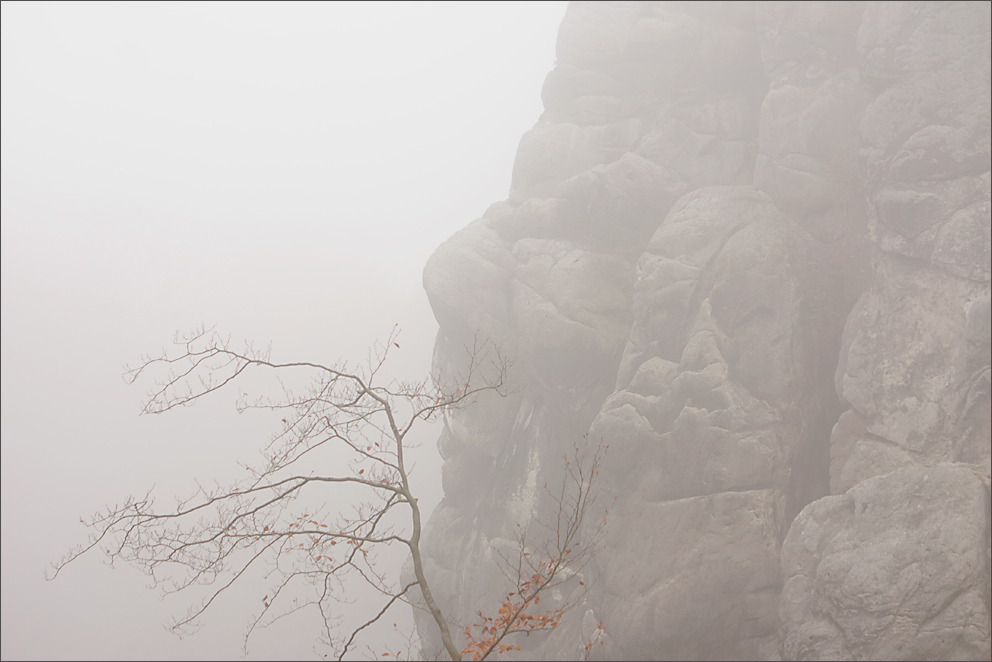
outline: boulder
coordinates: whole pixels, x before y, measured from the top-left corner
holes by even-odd
[[[968,465],[941,463],[931,467],[905,467],[858,483],[842,495],[828,497],[808,505],[793,523],[782,546],[783,590],[779,611],[784,637],[781,648],[783,659],[901,659],[988,659],[990,654],[989,595],[989,482]]]

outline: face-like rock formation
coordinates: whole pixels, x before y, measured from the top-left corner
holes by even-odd
[[[556,67],[541,92],[546,112],[520,142],[509,196],[438,248],[425,269],[424,284],[440,326],[434,364],[437,380],[458,372],[465,345],[486,337],[515,359],[510,396],[486,396],[469,408],[448,412],[440,441],[445,497],[428,524],[423,545],[433,592],[458,633],[512,589],[500,564],[521,530],[535,536],[557,510],[542,486],[563,481],[563,456],[580,444],[610,444],[599,484],[600,503],[610,503],[607,534],[597,555],[581,571],[584,588],[557,592],[545,602],[575,605],[558,629],[517,639],[525,658],[578,659],[595,638],[594,657],[617,659],[988,658],[990,654],[989,485],[990,459],[990,19],[988,3],[814,2],[572,3],[559,30]],[[417,617],[426,654],[440,648],[433,622]]]

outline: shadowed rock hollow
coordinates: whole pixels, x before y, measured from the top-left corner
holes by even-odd
[[[562,456],[577,443],[609,443],[599,498],[612,504],[605,547],[581,572],[588,590],[546,600],[579,603],[554,632],[521,637],[519,658],[577,659],[601,620],[606,638],[593,657],[616,659],[990,659],[990,4],[986,3],[819,2],[571,3],[558,33],[557,61],[542,90],[545,112],[519,144],[509,195],[438,248],[426,267],[423,281],[440,327],[433,363],[439,379],[454,373],[474,336],[489,337],[514,359],[514,393],[449,413],[440,439],[445,497],[428,523],[423,546],[435,595],[458,632],[511,590],[496,561],[520,531],[554,515],[553,503],[537,487],[562,482]],[[417,617],[426,653],[440,648],[434,623]]]

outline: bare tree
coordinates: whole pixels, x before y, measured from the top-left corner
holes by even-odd
[[[462,658],[447,622],[430,591],[421,554],[422,514],[410,486],[407,436],[416,422],[431,420],[447,409],[469,406],[481,392],[507,393],[507,373],[512,363],[489,343],[468,345],[462,372],[433,382],[379,384],[390,348],[397,347],[397,330],[370,350],[366,365],[354,367],[341,363],[329,366],[308,362],[277,363],[270,360],[270,350],[257,350],[249,344],[238,350],[211,329],[201,328],[174,341],[179,351],[142,359],[139,366],[124,373],[130,383],[159,368],[164,370],[142,411],[153,415],[191,404],[239,379],[250,367],[279,372],[310,371],[313,380],[300,395],[284,387],[282,399],[238,397],[238,410],[267,409],[282,413],[282,427],[262,450],[260,466],[246,466],[248,477],[225,487],[202,488],[170,509],[158,510],[150,493],[104,510],[83,523],[93,530],[89,542],[74,549],[53,566],[52,580],[70,562],[92,549],[104,552],[112,563],[120,559],[140,568],[167,592],[179,592],[197,585],[210,585],[208,596],[169,626],[178,635],[195,630],[201,617],[219,596],[259,565],[275,580],[244,635],[245,650],[253,631],[305,608],[318,609],[323,623],[321,639],[339,660],[355,649],[359,635],[382,619],[397,602],[408,602],[411,588],[419,587],[425,607],[438,627],[445,652],[454,661]],[[381,594],[381,609],[366,622],[342,635],[334,603],[346,599],[345,581],[355,575]],[[560,535],[548,580],[524,587],[532,593],[524,607],[537,603],[538,593],[560,576],[587,502],[589,483],[577,502],[560,502],[569,522],[563,539]],[[390,544],[406,545],[412,558],[415,580],[401,587],[375,568],[375,549]],[[332,499],[325,489],[343,490],[352,511],[329,514],[322,505]],[[519,630],[512,622],[482,657],[497,649],[504,636]],[[345,458],[348,471],[326,474],[327,466],[341,466]],[[348,500],[357,488],[366,496]]]

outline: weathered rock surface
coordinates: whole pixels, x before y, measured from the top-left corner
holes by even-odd
[[[966,465],[943,462],[932,467],[908,467],[862,481],[843,494],[815,501],[796,519],[782,547],[782,564],[785,581],[780,606],[783,633],[782,652],[786,659],[989,659],[990,653],[988,618],[990,584],[988,580],[989,482]]]
[[[930,465],[947,460],[989,464],[989,344],[984,328],[990,281],[989,128],[990,123],[988,6],[963,3],[930,6],[913,3],[881,3],[868,8],[858,34],[858,48],[871,98],[860,125],[861,161],[865,185],[872,200],[870,226],[877,246],[872,284],[848,320],[837,372],[837,390],[858,422],[853,433],[840,426],[835,433],[835,444],[849,449],[852,456],[835,468],[851,478],[840,480],[840,487],[903,464]]]
[[[629,501],[610,513],[619,519],[638,522],[641,535],[627,535],[608,547],[609,559],[603,564],[601,613],[609,619],[605,623],[621,659],[648,659],[662,657],[673,659],[764,659],[774,653],[777,645],[777,610],[780,585],[779,568],[779,538],[784,516],[784,502],[778,490],[727,491],[700,497],[661,501],[647,500]]]
[[[988,659],[990,651],[990,204],[990,20],[988,3],[817,2],[571,3],[559,31],[556,65],[541,90],[546,112],[520,143],[508,197],[440,246],[425,268],[424,283],[440,327],[434,358],[435,379],[443,381],[460,372],[466,344],[488,337],[515,359],[513,393],[448,412],[440,440],[445,497],[425,528],[424,550],[435,596],[458,632],[512,589],[500,570],[500,557],[514,552],[519,531],[535,537],[557,507],[540,486],[562,484],[562,456],[585,438],[610,444],[599,487],[610,505],[609,532],[598,555],[548,603],[577,606],[554,632],[520,638],[522,658],[579,659],[586,641],[603,639],[595,654],[609,659]],[[417,617],[427,655],[439,648],[435,625]]]

